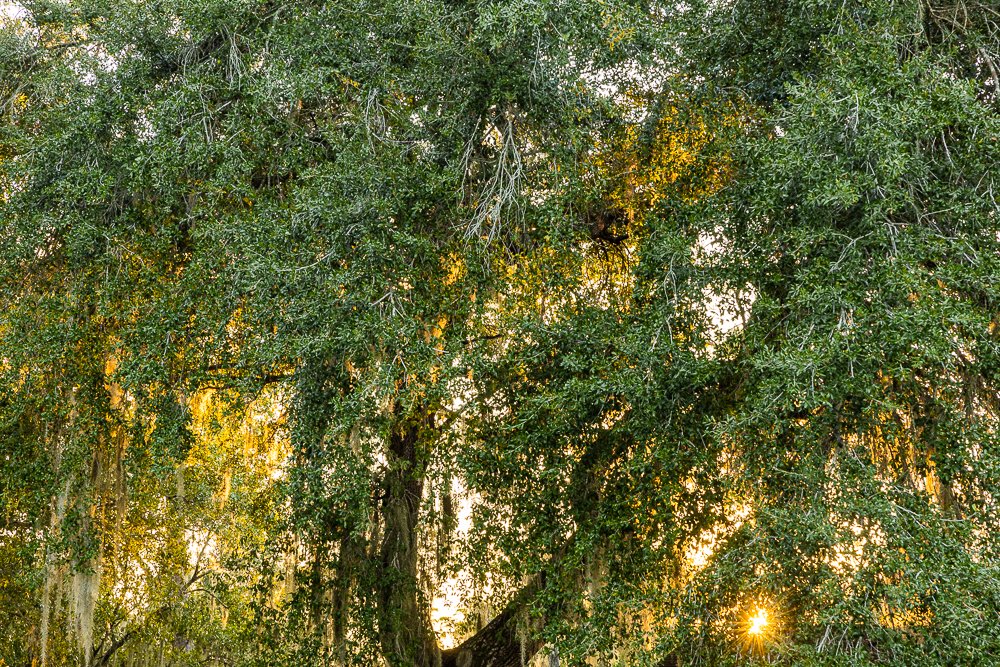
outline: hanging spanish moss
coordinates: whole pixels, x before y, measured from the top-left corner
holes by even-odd
[[[99,560],[85,564],[86,569],[80,569],[72,573],[70,591],[71,600],[70,604],[74,625],[74,632],[77,648],[81,656],[84,667],[89,667],[93,657],[94,639],[94,616],[100,591],[101,567]]]
[[[52,502],[50,529],[50,542],[45,544],[45,550],[40,621],[40,662],[42,667],[46,667],[48,663],[48,648],[50,624],[53,617],[53,602],[58,612],[58,602],[61,598],[60,583],[65,571],[51,545],[60,535],[63,521],[65,517],[72,482],[69,478]]]

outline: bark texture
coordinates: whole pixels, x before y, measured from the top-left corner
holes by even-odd
[[[385,659],[391,667],[439,667],[441,659],[440,649],[430,623],[429,610],[418,584],[417,570],[418,558],[417,525],[427,465],[427,456],[421,445],[422,420],[405,419],[392,431],[387,454],[387,469],[384,480],[381,512],[383,535],[380,550],[377,598],[379,606],[379,638]]]
[[[543,647],[544,642],[539,639],[536,624],[531,623],[527,617],[528,606],[539,590],[539,582],[536,578],[519,592],[499,615],[482,629],[459,646],[442,653],[441,667],[522,667]]]

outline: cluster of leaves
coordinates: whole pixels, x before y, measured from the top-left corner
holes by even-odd
[[[979,664],[1000,651],[997,520],[1000,221],[991,170],[1000,160],[1000,17],[990,3],[970,0],[746,0],[657,3],[620,0],[276,2],[269,0],[51,1],[19,3],[0,34],[0,663],[344,664],[435,665],[531,657],[545,642],[564,662],[614,664]],[[468,642],[443,650],[428,619],[434,596],[458,585]],[[747,620],[760,607],[771,612],[768,631],[748,642]]]

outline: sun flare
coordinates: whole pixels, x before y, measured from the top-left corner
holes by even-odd
[[[768,612],[765,608],[758,608],[755,615],[751,616],[749,620],[749,625],[747,630],[747,634],[752,637],[760,637],[764,634],[769,623]]]

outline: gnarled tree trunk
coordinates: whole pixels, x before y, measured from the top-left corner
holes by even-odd
[[[387,469],[383,482],[383,496],[381,510],[383,533],[378,565],[377,600],[379,607],[379,637],[383,655],[391,667],[437,667],[441,660],[440,649],[430,623],[429,609],[417,582],[418,548],[417,529],[428,456],[421,442],[421,431],[426,419],[402,419],[392,432],[387,453]]]

